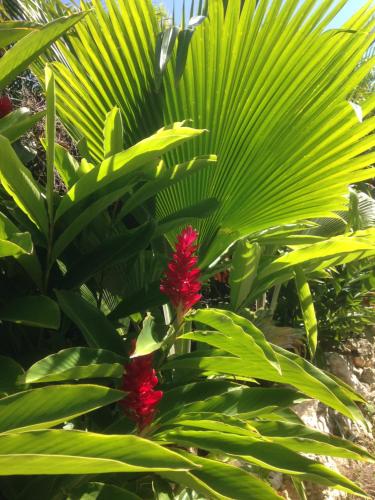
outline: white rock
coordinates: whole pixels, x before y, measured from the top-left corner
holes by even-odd
[[[375,369],[370,367],[365,367],[361,375],[361,381],[367,384],[375,384]]]
[[[337,353],[328,353],[326,357],[331,373],[332,373],[340,378],[354,389],[360,394],[366,397],[368,393],[368,388],[361,383],[353,372],[353,366],[349,361],[347,357]]]

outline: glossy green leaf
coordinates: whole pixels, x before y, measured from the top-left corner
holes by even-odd
[[[25,375],[25,383],[41,383],[80,379],[108,377],[120,378],[123,373],[123,366],[126,359],[108,350],[87,348],[83,347],[72,347],[48,356],[33,364],[27,371]]]
[[[37,123],[42,119],[45,114],[44,110],[33,114],[28,108],[22,107],[10,113],[4,117],[0,119],[0,135],[6,138],[12,143],[18,139],[29,130]]]
[[[53,329],[58,329],[60,325],[60,310],[56,302],[46,296],[40,295],[38,296],[26,296],[15,299],[2,306],[0,310],[0,319],[15,323],[23,324],[35,327]]]
[[[160,334],[157,330],[155,319],[151,315],[147,315],[143,322],[143,326],[141,331],[137,337],[136,348],[134,352],[131,357],[136,357],[145,355],[150,354],[160,348],[162,344],[162,338],[160,338]]]
[[[340,385],[329,378],[322,380],[309,373],[292,360],[287,359],[285,355],[278,357],[282,371],[282,375],[276,375],[276,372],[272,372],[267,368],[260,366],[259,363],[253,364],[235,357],[231,357],[222,355],[206,355],[202,354],[182,357],[169,361],[164,368],[166,369],[170,368],[196,370],[202,372],[209,372],[242,378],[257,378],[282,383],[288,383],[307,395],[323,402],[328,406],[336,409],[353,420],[363,421],[363,417],[354,402]],[[202,337],[195,340],[202,340]]]
[[[96,197],[101,193],[107,193],[115,186],[116,191],[119,187],[119,182],[124,182],[130,175],[138,172],[142,172],[142,167],[153,161],[162,154],[182,143],[200,135],[206,130],[198,130],[191,128],[185,127],[178,123],[171,127],[160,130],[155,134],[141,141],[125,151],[118,153],[103,161],[99,167],[90,172],[80,179],[66,194],[61,201],[56,214],[56,221],[73,209],[78,212],[89,203],[92,197]]]
[[[88,432],[59,430],[34,431],[0,436],[0,475],[73,474],[92,474],[122,472],[144,472],[178,470],[186,470],[196,468],[194,464],[180,455],[153,442],[136,436],[128,435],[105,435]]]
[[[170,60],[179,32],[179,27],[173,26],[162,32],[160,48],[160,54],[156,53],[156,58],[159,62],[158,67],[159,72],[162,74],[164,73],[169,60]]]
[[[303,399],[302,395],[293,389],[277,388],[246,387],[226,380],[208,380],[204,381],[188,384],[165,391],[163,397],[158,406],[159,412],[157,420],[164,423],[176,422],[185,418],[193,418],[191,414],[195,414],[197,419],[210,412],[232,416],[240,415],[245,417],[258,416],[269,413],[277,409],[285,408]]]
[[[31,254],[33,246],[30,233],[12,233],[11,240],[5,239],[6,240],[0,239],[0,257],[7,257],[11,256],[15,257],[19,257],[24,254]]]
[[[176,61],[175,78],[178,83],[182,75],[185,68],[190,44],[195,30],[188,28],[187,29],[181,30],[178,37],[178,44],[176,57]]]
[[[171,127],[162,129],[152,136],[142,141],[125,151],[114,155],[104,160],[98,168],[93,169],[79,179],[62,199],[56,211],[56,218],[59,235],[55,242],[52,253],[55,260],[61,253],[88,224],[104,210],[132,189],[137,182],[154,179],[158,168],[158,156],[181,143],[202,134],[205,130],[197,130],[181,126],[181,124],[175,124]]]
[[[189,319],[199,318],[199,322],[208,324],[220,331],[198,331],[185,334],[182,338],[203,342],[232,354],[228,355],[202,351],[198,351],[168,361],[164,368],[182,368],[248,378],[257,378],[292,385],[305,394],[321,401],[354,420],[363,421],[363,417],[355,403],[357,399],[350,394],[344,386],[299,356],[273,345],[272,351],[280,367],[281,373],[270,364],[264,362],[263,354],[254,349],[253,329],[247,320],[227,311],[201,310],[195,315],[189,315]]]
[[[375,255],[374,233],[374,228],[368,229],[333,237],[310,245],[304,245],[296,248],[292,251],[284,254],[262,268],[257,276],[253,291],[251,297],[255,297],[275,284],[289,280],[293,277],[295,266],[300,266],[305,273],[319,271],[332,266],[341,265],[356,260],[364,259]]]
[[[93,385],[54,385],[30,390],[14,394],[5,398],[0,399],[0,433],[9,432],[22,432],[37,429],[45,429],[88,412],[123,399],[124,395],[122,391],[113,390],[106,387]]]
[[[186,430],[198,429],[203,430],[207,430],[253,437],[260,437],[255,427],[246,421],[239,418],[247,418],[242,415],[238,418],[222,414],[207,412],[209,413],[194,413],[183,416],[177,421],[166,427],[171,428],[182,428]],[[160,431],[163,435],[163,430]]]
[[[245,240],[237,242],[232,258],[232,268],[229,281],[230,287],[230,297],[231,305],[234,311],[238,310],[243,305],[251,291],[252,285],[255,278],[261,253],[261,247],[256,243],[251,243]]]
[[[47,65],[45,68],[45,77],[46,99],[47,108],[46,121],[46,198],[49,221],[49,231],[53,227],[54,215],[54,175],[55,153],[56,127],[56,116],[55,109],[56,105],[55,84],[54,76],[51,67]]]
[[[216,346],[224,349],[233,354],[247,357],[247,355],[251,356],[256,356],[262,364],[267,365],[276,372],[280,371],[279,364],[271,346],[265,338],[262,332],[258,329],[249,321],[229,311],[220,310],[211,308],[212,309],[200,309],[186,316],[186,321],[196,321],[204,324],[216,329],[220,332],[226,335],[221,337],[223,342],[217,338]],[[190,333],[183,335],[183,338],[189,338]],[[197,331],[191,335],[198,336]],[[250,350],[250,344],[253,344]],[[227,341],[229,336],[230,342]],[[207,335],[203,332],[203,336]]]
[[[48,234],[48,218],[44,198],[40,188],[32,176],[29,170],[21,163],[8,140],[0,135],[0,147],[2,154],[0,161],[0,179],[4,188],[15,201],[19,207],[36,225],[45,235]]]
[[[55,166],[66,187],[70,189],[79,178],[79,164],[75,158],[69,153],[69,151],[62,146],[56,143],[55,148]]]
[[[27,233],[21,233],[18,227],[4,214],[0,213],[0,254],[2,257],[13,255],[26,272],[31,278],[39,289],[42,287],[42,272],[39,260],[32,242],[31,234]]]
[[[167,442],[171,440],[183,446],[191,446],[208,450],[217,453],[223,453],[241,457],[249,462],[264,468],[292,475],[296,474],[302,480],[310,480],[365,497],[365,492],[351,481],[343,476],[325,467],[319,463],[302,456],[282,446],[256,438],[212,431],[197,431],[173,430],[164,433],[164,438]]]
[[[25,36],[33,31],[40,29],[42,26],[36,23],[21,21],[2,21],[0,24],[0,47],[3,48],[11,44],[16,42]]]
[[[194,471],[182,473],[163,473],[164,476],[174,480],[179,483],[184,484],[204,494],[208,494],[214,498],[225,500],[234,498],[240,500],[274,500],[282,498],[271,488],[270,485],[253,475],[238,467],[215,460],[201,457],[180,451],[183,456],[193,461],[200,468]]]
[[[96,308],[76,293],[69,291],[58,290],[60,291],[55,291],[59,305],[64,313],[75,323],[82,333],[89,346],[102,349],[107,349],[121,355],[125,354],[124,343],[121,337],[109,321],[100,310]]]
[[[159,216],[163,216],[199,200],[201,195],[217,197],[222,204],[217,214],[199,222],[198,228],[206,244],[212,242],[218,227],[229,227],[240,232],[240,236],[271,227],[312,217],[309,213],[343,209],[348,177],[369,176],[360,165],[372,163],[370,156],[359,161],[355,151],[366,151],[366,129],[375,126],[371,119],[360,124],[344,102],[346,92],[361,80],[359,60],[366,49],[365,37],[355,38],[345,33],[323,33],[339,8],[328,1],[315,11],[313,2],[297,3],[293,0],[268,3],[236,0],[229,2],[225,10],[222,0],[211,0],[209,4],[208,21],[197,28],[190,45],[190,51],[181,81],[176,86],[172,64],[164,80],[166,91],[165,120],[171,121],[182,116],[192,117],[194,124],[210,130],[210,135],[194,144],[194,149],[182,149],[168,159],[172,163],[186,159],[192,150],[199,155],[212,148],[219,158],[218,166],[210,177],[200,174],[173,188],[171,193],[159,193]],[[369,18],[364,14],[348,22],[348,26],[369,30]],[[331,131],[340,129],[344,133],[332,136]],[[353,139],[353,126],[361,139]],[[316,80],[326,84],[317,90]],[[347,73],[348,64],[354,69]]]
[[[317,320],[313,300],[308,282],[302,269],[297,265],[294,270],[295,274],[295,281],[303,319],[305,326],[307,337],[308,346],[311,358],[313,358],[315,354],[318,340],[318,331]]]
[[[4,88],[8,84],[15,79],[18,74],[28,67],[29,64],[57,39],[84,17],[87,13],[80,13],[67,17],[63,17],[44,26],[40,30],[31,32],[16,43],[13,47],[4,54],[0,61],[0,89]]]
[[[123,128],[121,114],[119,108],[114,107],[107,115],[104,127],[104,158],[107,158],[121,152],[124,148],[123,142]]]
[[[287,422],[252,421],[251,423],[259,432],[263,436],[294,451],[301,452],[308,450],[311,454],[324,455],[373,462],[375,461],[375,457],[362,448],[352,443],[351,441],[342,439],[316,431],[316,430],[305,426]]]

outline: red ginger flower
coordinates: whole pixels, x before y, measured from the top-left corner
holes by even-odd
[[[152,366],[153,358],[153,354],[132,358],[126,368],[125,374],[124,372],[122,389],[128,393],[121,403],[125,412],[129,418],[137,423],[138,430],[141,431],[151,424],[156,412],[156,407],[163,395],[163,391],[153,389],[158,383],[158,379],[155,371]],[[132,344],[132,351],[134,353],[136,341],[134,340]]]
[[[178,237],[174,253],[164,277],[161,282],[160,288],[161,292],[167,295],[177,312],[178,316],[182,316],[196,303],[201,299],[202,295],[199,293],[201,289],[201,284],[199,280],[200,274],[200,270],[196,266],[198,258],[194,255],[198,247],[195,243],[199,234],[189,225]]]
[[[2,118],[9,114],[12,111],[13,107],[12,103],[9,97],[7,96],[0,96],[0,118]]]

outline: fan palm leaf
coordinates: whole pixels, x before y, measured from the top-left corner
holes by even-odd
[[[216,167],[193,176],[157,195],[157,217],[162,218],[208,197],[220,200],[220,209],[205,220],[196,221],[205,250],[210,249],[204,262],[212,262],[234,239],[268,228],[313,218],[329,217],[335,212],[346,209],[348,185],[371,177],[372,171],[368,167],[374,162],[375,153],[367,153],[374,145],[375,118],[369,116],[375,106],[375,97],[371,96],[362,104],[364,121],[360,122],[348,100],[353,90],[364,78],[374,63],[373,57],[358,65],[374,38],[375,8],[370,0],[339,30],[329,29],[330,23],[347,1],[325,0],[318,5],[315,0],[261,0],[231,0],[225,9],[222,0],[208,0],[208,18],[195,30],[182,79],[175,81],[176,56],[172,57],[160,91],[155,90],[155,51],[158,27],[152,3],[148,0],[106,0],[106,9],[99,0],[82,3],[84,9],[94,7],[95,13],[77,27],[75,36],[69,36],[70,52],[62,42],[58,46],[65,60],[54,65],[58,92],[57,107],[62,120],[76,139],[85,138],[91,158],[98,163],[103,157],[103,126],[107,112],[115,106],[119,107],[123,115],[125,143],[127,147],[153,132],[162,125],[190,118],[196,127],[209,129],[209,133],[167,155],[167,164],[173,165],[199,155],[217,153],[220,161]]]
[[[195,126],[207,128],[210,132],[204,140],[199,140],[176,153],[180,161],[187,156],[215,151],[219,159],[216,169],[211,171],[209,179],[199,175],[159,195],[158,215],[163,216],[190,201],[199,199],[203,192],[220,200],[222,205],[213,216],[200,224],[201,234],[208,239],[212,239],[219,228],[237,229],[243,235],[278,225],[315,217],[323,217],[335,210],[344,209],[348,184],[372,176],[365,168],[375,159],[373,154],[363,155],[374,143],[373,129],[375,122],[373,118],[359,122],[347,101],[348,94],[364,76],[369,67],[357,66],[369,43],[374,23],[371,18],[374,8],[368,3],[339,31],[327,30],[327,26],[339,8],[331,1],[324,2],[314,11],[314,2],[305,2],[299,7],[297,1],[258,2],[245,1],[241,12],[239,0],[231,2],[225,13],[221,1],[210,0],[209,19],[196,32],[181,84],[174,86],[172,69],[167,84],[165,122],[190,117]],[[365,116],[373,109],[375,101],[372,97],[364,106]]]

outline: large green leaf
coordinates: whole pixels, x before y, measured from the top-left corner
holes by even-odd
[[[271,3],[236,0],[229,2],[225,11],[222,0],[210,0],[207,20],[196,30],[183,76],[179,85],[175,86],[172,65],[165,81],[166,97],[165,120],[170,121],[190,116],[195,126],[210,129],[210,135],[193,145],[195,154],[204,154],[209,148],[219,155],[218,166],[208,178],[200,174],[175,187],[172,193],[159,194],[159,214],[164,215],[198,199],[204,184],[206,196],[217,198],[222,204],[217,214],[198,224],[203,238],[212,239],[219,226],[237,229],[244,234],[306,218],[311,218],[343,207],[347,185],[361,176],[365,178],[372,174],[359,170],[373,161],[371,155],[358,158],[358,154],[368,150],[368,130],[375,126],[372,119],[359,123],[350,106],[345,103],[349,89],[354,88],[364,73],[356,67],[369,42],[366,38],[345,33],[323,32],[340,7],[333,7],[334,1],[325,1],[320,9],[314,10],[314,2],[297,3],[293,0]],[[372,29],[374,21],[369,21],[370,10],[347,23],[349,27],[360,30]],[[188,150],[182,147],[172,162],[185,160]]]
[[[183,446],[191,446],[208,450],[217,453],[223,453],[235,456],[239,456],[253,464],[272,470],[298,476],[302,480],[310,480],[365,497],[365,492],[345,477],[325,467],[319,463],[302,456],[280,445],[257,438],[213,431],[173,430],[163,433],[163,440],[175,442]]]
[[[55,166],[57,170],[65,185],[68,189],[72,187],[77,181],[79,177],[79,163],[75,159],[69,152],[69,151],[62,146],[56,143],[55,148]]]
[[[210,430],[259,438],[263,437],[272,442],[280,444],[294,451],[301,452],[305,452],[307,448],[309,452],[318,455],[323,455],[374,462],[375,458],[364,449],[353,444],[352,442],[319,432],[314,429],[309,428],[300,423],[296,423],[279,419],[268,421],[268,417],[258,416],[261,420],[249,420],[247,415],[242,415],[235,417],[213,412],[214,413],[196,414],[192,413],[181,417],[172,423],[172,427],[178,426],[183,429],[193,428]]]
[[[192,206],[183,209],[161,220],[158,225],[156,232],[156,236],[164,235],[170,231],[181,227],[185,227],[189,224],[194,224],[197,219],[205,218],[209,216],[217,210],[219,206],[218,200],[212,199],[206,199]]]
[[[124,343],[121,337],[109,321],[101,311],[85,300],[79,295],[73,292],[60,290],[55,292],[60,306],[63,312],[75,323],[82,333],[89,346],[102,349],[107,349],[121,355],[125,353]]]
[[[162,338],[160,338],[160,334],[157,330],[155,319],[151,315],[147,315],[143,322],[143,326],[142,329],[137,337],[136,347],[132,357],[136,357],[146,355],[151,353],[155,351],[161,347],[162,343]]]
[[[164,128],[153,135],[141,141],[125,151],[118,153],[103,161],[99,167],[93,170],[77,181],[60,202],[56,215],[56,222],[69,211],[78,212],[90,202],[90,199],[95,198],[100,194],[105,192],[107,195],[112,185],[118,190],[119,182],[123,182],[131,173],[142,172],[142,168],[159,157],[162,154],[182,143],[200,135],[206,130],[199,130],[183,126],[183,123],[175,123],[173,126]]]
[[[115,105],[120,108],[123,120],[125,148],[150,135],[162,125],[160,94],[155,90],[154,64],[156,35],[158,28],[152,3],[147,1],[141,3],[137,1],[123,2],[109,1],[105,7],[100,0],[91,2],[82,2],[81,5],[85,10],[95,7],[96,15],[77,25],[75,38],[69,37],[70,51],[63,51],[64,47],[60,44],[61,49],[64,53],[64,57],[59,59],[68,62],[69,68],[60,63],[55,66],[59,100],[58,110],[77,139],[82,136],[86,137],[90,156],[96,161],[102,161],[104,154],[102,133],[107,114]]]
[[[14,142],[30,129],[39,121],[40,121],[45,114],[45,112],[43,111],[33,114],[28,108],[22,107],[10,113],[4,117],[0,119],[0,134],[6,138],[11,142]]]
[[[320,372],[324,375],[324,379],[315,378],[315,374],[309,373],[292,360],[288,359],[284,353],[278,357],[282,371],[282,375],[278,375],[267,368],[262,367],[259,363],[253,364],[239,358],[222,355],[207,355],[202,354],[196,355],[190,355],[169,361],[164,368],[166,369],[170,368],[196,370],[202,372],[210,372],[220,374],[231,375],[240,378],[251,378],[256,377],[260,379],[282,383],[288,383],[307,395],[323,402],[327,405],[339,411],[350,418],[359,421],[363,421],[363,417],[354,402],[342,387],[332,379]],[[197,336],[195,340],[202,341],[202,338]],[[193,335],[186,338],[194,339]]]
[[[124,150],[123,139],[123,129],[122,120],[120,112],[118,108],[113,108],[107,115],[104,127],[104,157],[107,158],[117,153],[119,153]]]
[[[0,257],[7,257],[11,256],[15,257],[19,257],[24,254],[31,254],[32,250],[32,242],[31,238],[30,233],[18,233],[12,235],[12,240],[6,240],[0,239]]]
[[[40,263],[35,251],[30,233],[21,233],[18,227],[6,216],[0,212],[0,256],[5,257],[11,255],[17,259],[20,264],[30,276],[39,288],[41,288],[42,274]]]
[[[0,319],[11,322],[42,328],[58,329],[60,325],[60,310],[56,302],[46,296],[41,295],[37,296],[26,296],[14,299],[0,308]]]
[[[197,419],[210,412],[231,416],[240,415],[248,418],[270,413],[278,409],[285,408],[302,400],[302,395],[293,389],[281,388],[266,388],[242,386],[226,380],[207,380],[205,381],[188,384],[165,391],[163,397],[158,406],[159,413],[157,421],[167,425],[173,422],[178,422],[182,419],[192,418],[193,413]]]
[[[46,119],[46,195],[46,199],[49,222],[49,227],[50,231],[48,239],[50,242],[51,236],[51,231],[53,227],[54,215],[54,175],[55,153],[56,129],[56,101],[54,76],[52,72],[51,68],[48,64],[45,68],[45,77],[46,99],[47,108]],[[50,265],[49,261],[47,265]]]
[[[220,349],[221,352],[196,351],[188,355],[169,360],[164,368],[185,368],[237,376],[247,378],[257,378],[292,385],[309,396],[315,398],[336,409],[354,420],[363,420],[363,416],[354,402],[356,399],[349,393],[345,387],[302,358],[279,347],[268,344],[280,367],[280,372],[269,363],[264,363],[264,356],[254,349],[253,331],[257,331],[254,326],[249,327],[247,320],[227,311],[211,310],[205,310],[203,316],[200,310],[198,314],[199,321],[214,327],[220,331],[212,331],[204,332],[200,331],[184,334],[182,338],[203,342]],[[232,319],[228,322],[228,313]],[[227,355],[221,351],[232,354],[232,356]]]
[[[259,271],[249,298],[255,298],[275,284],[287,281],[293,277],[295,267],[298,266],[306,273],[311,273],[316,271],[320,271],[331,266],[336,266],[351,262],[355,260],[361,260],[374,256],[375,252],[374,235],[374,228],[367,229],[337,236],[315,243],[293,247],[293,251],[286,253],[274,260],[270,263],[266,263]]]
[[[352,234],[338,236],[310,245],[303,246],[283,255],[261,270],[259,275],[259,279],[271,276],[275,273],[300,265],[310,270],[319,270],[334,265],[340,265],[355,260],[359,257],[363,258],[375,255],[375,245],[374,241],[375,229],[371,228],[366,230],[358,231]]]
[[[55,430],[44,430],[4,435],[0,435],[0,475],[73,474],[93,474],[119,472],[144,472],[178,470],[187,470],[197,468],[194,464],[182,456],[151,441],[136,436],[126,435],[106,435],[77,431]]]
[[[39,30],[31,32],[16,43],[14,47],[6,52],[0,60],[0,90],[7,85],[38,56],[50,45],[63,34],[84,17],[87,13],[82,13],[73,15],[69,17],[63,17],[44,26]]]
[[[225,342],[216,343],[216,347],[222,348],[233,354],[246,357],[249,355],[250,357],[255,356],[263,365],[267,365],[273,370],[280,373],[280,368],[276,357],[271,346],[265,338],[262,332],[258,329],[249,321],[229,311],[218,310],[214,309],[200,309],[185,317],[187,321],[192,320],[202,323],[216,329],[220,332],[226,334],[220,338]],[[189,338],[189,334],[184,334],[183,338]],[[226,341],[229,337],[231,341],[225,345]],[[248,349],[251,343],[253,348]],[[193,335],[199,335],[195,331]],[[203,337],[207,334],[202,332]]]
[[[324,434],[306,426],[287,422],[252,421],[251,424],[259,431],[261,435],[292,450],[299,452],[304,452],[308,449],[309,453],[339,457],[350,459],[374,462],[375,457],[362,448],[347,440],[341,439],[331,435]]]
[[[17,256],[24,254],[31,254],[33,247],[30,233],[22,233],[12,221],[4,214],[0,212],[0,239],[1,243],[0,250],[0,256],[5,257],[11,255]]]
[[[28,34],[33,31],[41,28],[42,26],[38,24],[30,22],[18,21],[2,21],[0,24],[0,47],[3,48],[11,44],[16,42]]]
[[[295,271],[294,269],[296,286],[306,331],[309,351],[312,359],[314,357],[317,345],[318,337],[318,333],[317,320],[313,300],[308,282],[304,273],[300,267],[296,266]]]
[[[256,243],[251,243],[245,240],[237,242],[232,258],[232,265],[233,267],[230,274],[230,299],[232,308],[236,311],[241,307],[248,296],[255,278],[261,253],[261,247]]]
[[[48,220],[45,201],[40,188],[33,178],[30,172],[20,161],[7,138],[0,136],[0,148],[2,152],[0,162],[0,179],[4,188],[15,201],[19,207],[37,226],[45,235],[48,234]]]
[[[268,484],[255,476],[238,467],[215,460],[208,459],[182,452],[180,453],[201,467],[197,470],[189,472],[164,473],[163,476],[201,492],[222,500],[230,499],[243,500],[270,500],[281,498]]]
[[[45,429],[88,412],[123,399],[124,395],[122,391],[113,390],[106,387],[93,385],[57,385],[34,389],[14,394],[5,398],[0,399],[0,433],[9,432],[22,432],[37,429]]]
[[[177,123],[172,126],[164,128],[149,138],[143,140],[127,150],[112,156],[103,161],[99,167],[93,169],[79,179],[66,194],[62,199],[56,211],[57,229],[60,233],[55,242],[52,254],[54,259],[63,251],[84,228],[90,222],[106,208],[132,189],[137,182],[155,179],[158,171],[158,156],[179,144],[202,134],[205,130],[198,130],[182,126],[183,124]]]
[[[108,350],[79,347],[72,347],[46,357],[37,362],[28,369],[25,375],[25,383],[40,383],[79,379],[110,377],[118,378],[122,376],[123,370],[123,366],[126,360],[120,356]]]

